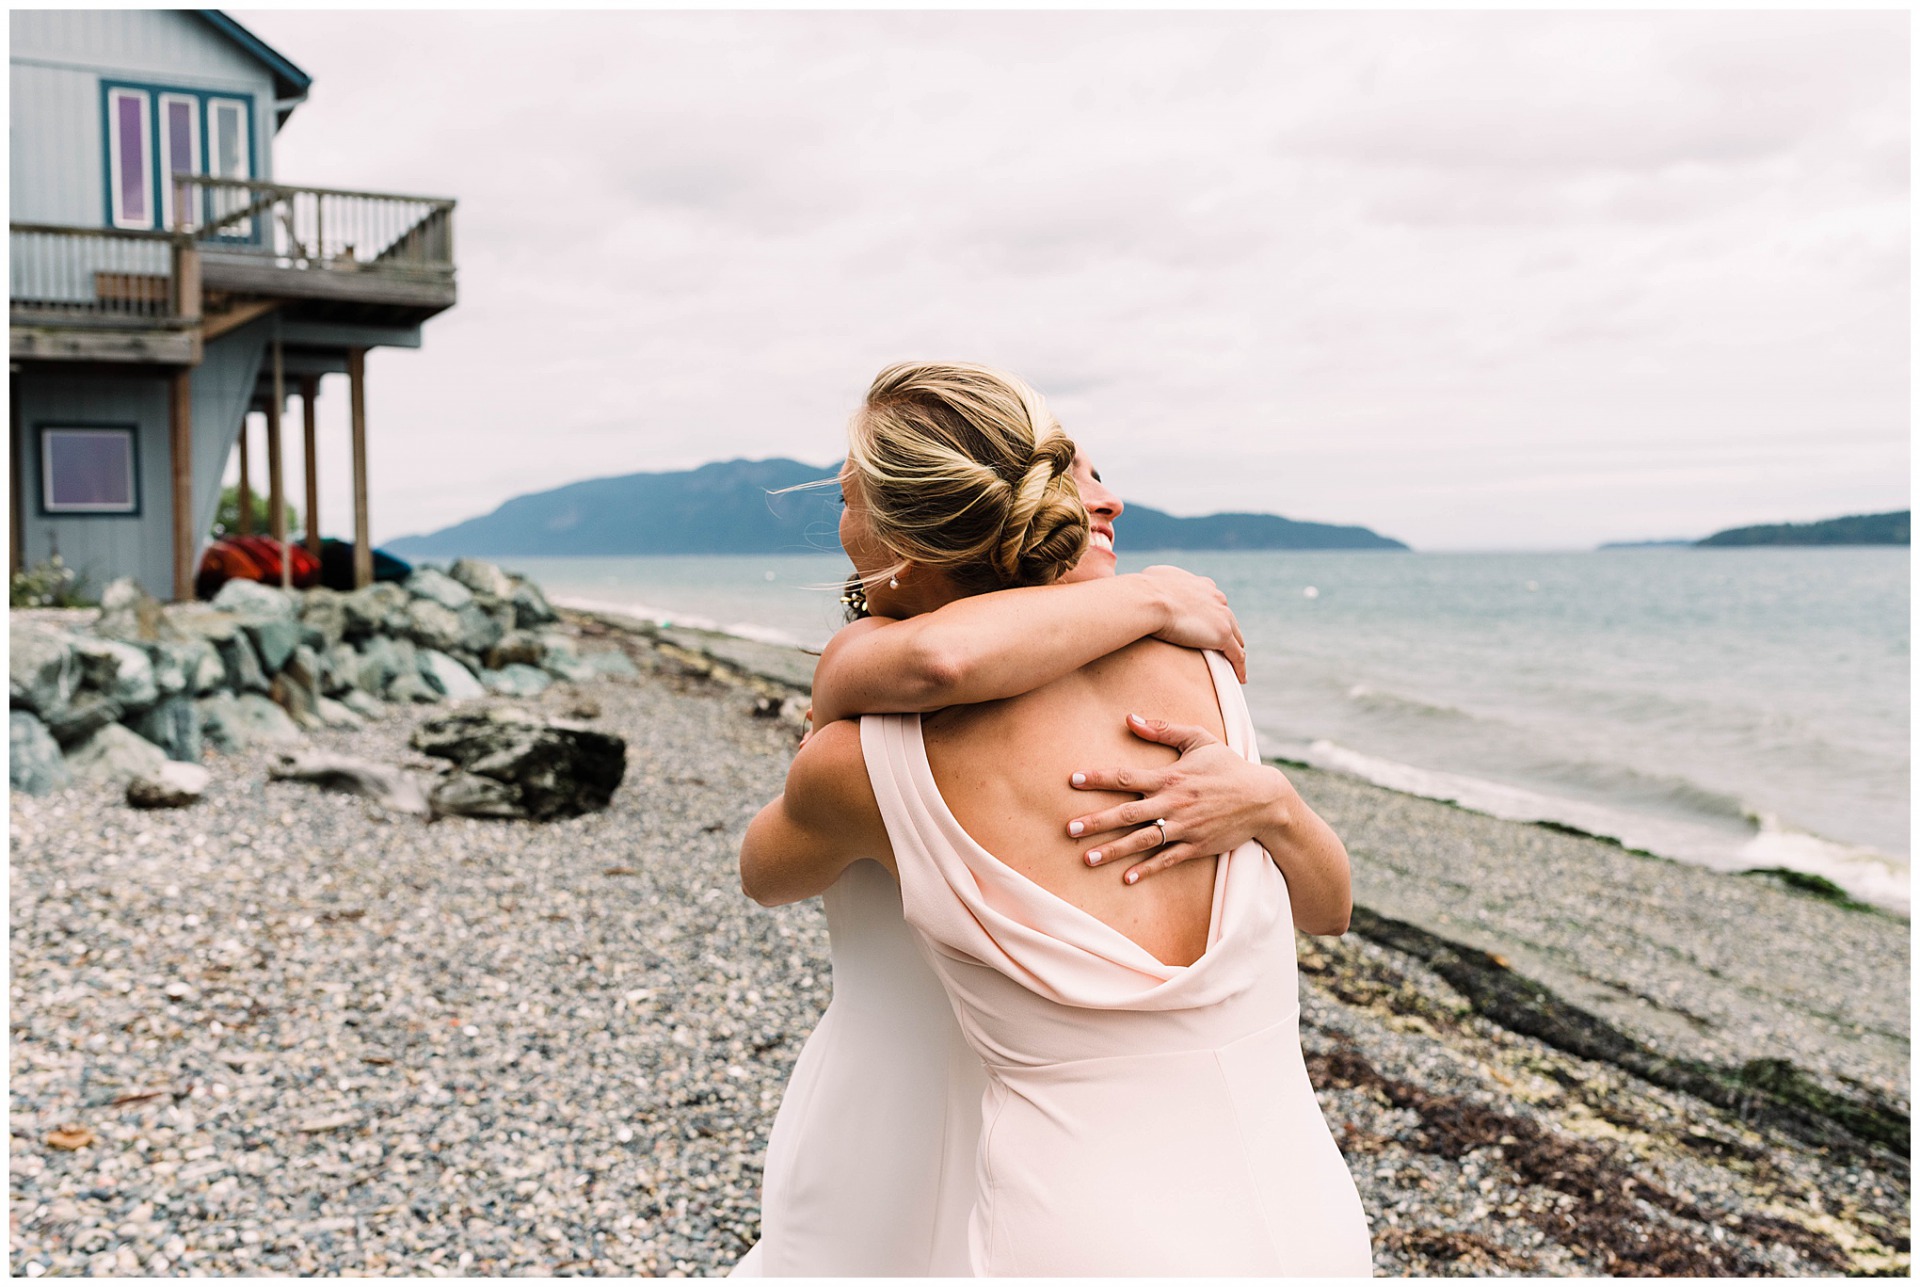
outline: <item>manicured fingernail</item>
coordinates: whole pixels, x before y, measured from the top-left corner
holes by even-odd
[[[1084,825],[1078,821],[1074,821],[1069,824],[1069,831],[1070,835],[1075,836],[1081,835],[1084,829]]]
[[[1144,718],[1136,714],[1131,714],[1127,717],[1131,722],[1143,725],[1147,722]]]
[[[1075,786],[1080,786],[1085,784],[1086,776],[1083,772],[1076,772],[1071,775],[1071,783]]]
[[[1101,851],[1096,850],[1089,852],[1086,856],[1086,860],[1089,865],[1097,865],[1104,859]]]
[[[1133,871],[1129,871],[1124,878],[1125,883],[1131,885],[1136,883],[1138,878],[1138,873]]]

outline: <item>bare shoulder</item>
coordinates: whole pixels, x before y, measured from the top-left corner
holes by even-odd
[[[866,769],[859,719],[837,720],[817,730],[799,751],[790,767],[786,787],[790,810],[796,821],[815,826],[841,826],[864,832],[881,825],[878,807]]]

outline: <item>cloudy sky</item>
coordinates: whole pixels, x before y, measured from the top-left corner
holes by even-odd
[[[1909,502],[1909,76],[1906,14],[622,13],[235,12],[316,82],[276,143],[282,182],[456,197],[460,305],[428,324],[420,351],[378,350],[368,360],[375,539],[451,524],[522,493],[587,478],[749,455],[836,459],[847,414],[878,367],[907,357],[967,358],[1016,369],[1038,386],[1123,495],[1184,514],[1247,508],[1370,526],[1426,549],[1562,548],[1906,506]],[[323,527],[348,522],[343,377],[322,387]]]

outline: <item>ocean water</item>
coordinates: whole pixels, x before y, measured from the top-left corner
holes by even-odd
[[[1822,875],[1863,900],[1907,912],[1910,856],[1909,551],[1883,548],[1706,550],[1655,548],[1582,553],[1454,554],[1227,552],[1121,556],[1123,571],[1169,561],[1213,577],[1230,596],[1250,642],[1249,698],[1265,751],[1509,818],[1560,822],[1674,859],[1726,870],[1780,866]],[[564,600],[817,647],[840,622],[837,588],[846,565],[839,555],[509,560]]]

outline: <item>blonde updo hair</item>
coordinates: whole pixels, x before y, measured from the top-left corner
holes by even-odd
[[[1089,519],[1071,472],[1076,449],[1038,393],[1017,377],[979,365],[960,363],[901,363],[878,374],[850,426],[848,464],[859,479],[873,536],[902,562],[879,575],[882,580],[908,563],[939,569],[968,593],[1052,583],[1075,566],[1089,546]]]

